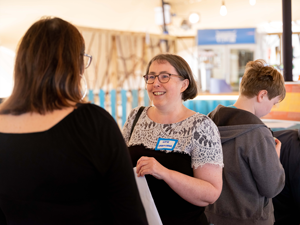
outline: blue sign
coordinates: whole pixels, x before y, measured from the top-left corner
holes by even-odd
[[[243,28],[241,29],[216,29],[198,30],[197,37],[197,44],[200,45],[216,45],[235,44],[254,44],[255,42],[255,37],[256,29],[254,28]]]

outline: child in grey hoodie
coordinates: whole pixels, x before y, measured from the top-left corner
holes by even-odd
[[[285,180],[284,170],[279,160],[281,142],[273,137],[272,133],[259,118],[269,113],[274,105],[285,98],[285,89],[283,76],[273,67],[266,65],[266,62],[262,60],[247,62],[245,73],[242,79],[240,89],[240,96],[234,105],[230,107],[225,107],[220,105],[208,115],[216,124],[220,132],[223,151],[224,162],[223,177],[223,188],[219,199],[213,204],[206,207],[205,212],[209,222],[218,225],[274,225],[274,211],[271,198],[277,195],[283,189]]]

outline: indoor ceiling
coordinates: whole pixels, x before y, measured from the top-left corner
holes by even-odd
[[[106,29],[141,32],[158,33],[162,33],[161,27],[155,23],[154,8],[161,6],[162,0],[0,0],[0,45],[15,50],[18,42],[29,26],[43,16],[55,16],[60,17],[76,25]],[[256,0],[256,4],[252,7],[249,3],[249,0],[224,0],[228,13],[226,16],[220,16],[220,9],[223,0],[166,0],[170,5],[172,15],[171,22],[168,26],[169,34],[181,36],[188,35],[196,35],[196,29],[204,29],[256,27],[269,22],[282,20],[282,0]],[[191,26],[191,29],[181,29],[182,20],[187,19],[190,12],[196,12],[200,14],[200,22]],[[292,0],[292,20],[300,22],[300,0]]]

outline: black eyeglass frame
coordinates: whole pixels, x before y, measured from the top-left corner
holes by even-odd
[[[86,66],[83,68],[87,69],[90,65],[92,61],[92,55],[90,55],[85,53],[81,54],[84,56],[89,57],[89,59],[87,65],[83,65]]]
[[[147,84],[153,84],[156,78],[157,77],[160,83],[168,83],[171,77],[171,75],[180,77],[184,78],[180,75],[176,74],[164,73],[163,73],[156,75],[152,74],[148,74],[143,76],[146,83]],[[169,75],[169,77],[168,81],[164,82],[161,81],[159,77],[160,75],[164,75],[167,74]],[[146,77],[150,75],[152,76],[156,76],[155,77],[152,83],[148,83]]]

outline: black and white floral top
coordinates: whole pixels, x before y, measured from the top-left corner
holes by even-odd
[[[144,145],[146,149],[154,150],[157,144],[159,138],[174,139],[178,140],[177,144],[172,152],[178,152],[190,155],[191,157],[191,167],[196,168],[204,165],[208,163],[218,165],[223,167],[223,160],[222,147],[220,139],[220,135],[217,127],[212,120],[203,114],[197,113],[180,122],[169,124],[162,124],[152,121],[147,115],[147,111],[150,107],[145,107],[135,127],[129,142],[129,139],[131,128],[139,108],[139,107],[133,109],[128,118],[123,128],[123,135],[128,147],[138,145]],[[165,150],[159,150],[168,153],[171,151]]]

